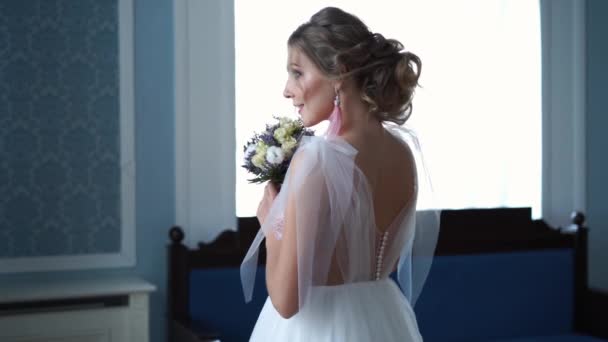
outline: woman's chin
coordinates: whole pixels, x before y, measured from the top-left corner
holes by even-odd
[[[312,118],[304,116],[301,117],[303,125],[304,126],[308,128],[315,126],[324,120],[317,118]]]
[[[308,120],[305,116],[301,116],[301,118],[303,126],[307,128],[313,126],[310,124],[310,120]]]

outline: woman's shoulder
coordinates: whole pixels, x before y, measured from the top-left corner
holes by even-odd
[[[292,159],[292,163],[296,168],[299,163],[312,164],[316,164],[319,168],[339,166],[345,167],[349,165],[354,168],[356,156],[369,154],[368,148],[361,151],[343,137],[337,136],[306,136],[303,137],[297,150]],[[399,155],[402,155],[408,164],[413,162],[413,152],[415,149],[416,138],[414,134],[406,128],[399,126],[394,127],[390,126],[386,128],[392,138],[392,143],[382,148],[381,149],[387,157],[394,161],[403,158],[395,158]]]
[[[386,130],[398,142],[399,142],[408,153],[411,154],[418,144],[418,139],[416,133],[412,130],[406,127],[392,124],[388,124],[384,126]]]
[[[342,138],[338,136],[306,136],[302,138],[299,150],[303,153],[328,152],[329,153],[340,153],[346,156],[353,157],[357,154],[357,149],[352,146],[352,145]]]
[[[313,136],[307,136],[302,138],[301,142],[292,159],[292,165],[296,166],[301,163],[311,164],[312,163],[316,164],[319,168],[337,163],[341,164],[348,163],[352,163],[358,152],[354,147],[345,140],[339,137]]]
[[[288,174],[302,182],[310,182],[313,178],[323,182],[326,181],[333,182],[335,177],[351,174],[348,170],[355,170],[355,164],[354,162],[357,151],[354,147],[344,140],[337,137],[315,136],[307,136],[302,138],[300,144],[292,158],[288,170]]]

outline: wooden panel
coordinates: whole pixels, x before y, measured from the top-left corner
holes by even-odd
[[[97,279],[55,281],[52,285],[45,283],[44,289],[29,283],[25,284],[13,283],[4,285],[0,290],[7,290],[0,299],[0,341],[6,342],[146,342],[149,338],[149,293],[155,287],[141,280],[130,277],[102,277]],[[22,293],[16,294],[20,288]]]
[[[102,332],[96,333],[92,333],[84,334],[77,334],[70,336],[61,336],[57,337],[45,336],[31,337],[21,338],[17,338],[13,340],[10,339],[5,342],[110,342],[108,332]]]
[[[76,341],[107,342],[130,341],[128,333],[129,326],[125,309],[103,309],[101,310],[90,310],[28,314],[0,317],[0,341],[13,342],[30,342],[55,341],[59,342]]]
[[[606,292],[594,289],[589,289],[586,294],[584,307],[585,313],[583,321],[584,330],[594,336],[608,339],[608,292]]]

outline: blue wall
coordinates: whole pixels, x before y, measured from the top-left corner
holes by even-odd
[[[120,249],[120,128],[118,68],[118,24],[117,1],[81,3],[81,7],[68,0],[25,1],[7,0],[0,3],[0,116],[0,257],[9,258],[102,253],[117,253]]]
[[[108,269],[84,271],[41,272],[0,275],[0,282],[6,279],[21,279],[29,281],[38,281],[51,278],[79,278],[95,275],[108,275],[127,274],[141,277],[157,286],[157,291],[151,295],[151,313],[150,328],[151,342],[165,342],[166,262],[165,247],[168,240],[167,235],[169,227],[175,222],[174,197],[174,141],[173,68],[173,4],[171,0],[135,0],[134,16],[135,70],[136,152],[137,174],[136,195],[137,225],[136,229],[137,263],[135,268]]]
[[[590,286],[608,292],[608,207],[606,198],[608,194],[608,106],[606,99],[608,92],[608,42],[606,38],[608,31],[608,22],[605,18],[608,14],[608,1],[602,0],[587,0],[586,16],[587,44],[586,50],[587,62],[587,79],[586,84],[587,98],[586,102],[587,108],[586,126],[587,134],[587,201],[588,223],[590,228],[589,243],[589,276]]]

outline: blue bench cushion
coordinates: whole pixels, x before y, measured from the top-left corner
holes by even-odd
[[[425,342],[442,341],[479,341],[526,336],[543,336],[564,335],[573,334],[573,249],[554,249],[548,250],[470,255],[438,256],[434,260],[428,280],[414,309],[416,313],[420,330]]]
[[[256,276],[256,281],[252,301],[249,303],[245,303],[241,284],[239,268],[225,268],[193,270],[190,274],[190,293],[189,308],[190,316],[195,322],[198,329],[221,333],[223,342],[247,341],[268,295],[265,284],[265,268],[259,267]]]
[[[419,327],[425,342],[445,341],[482,341],[525,342],[529,341],[566,342],[598,342],[602,340],[584,336],[573,335],[573,249],[556,249],[535,251],[436,257],[426,285],[415,307]],[[238,268],[229,268],[193,270],[190,274],[190,296],[189,307],[191,318],[203,324],[203,330],[222,333],[223,341],[247,341],[267,296],[265,284],[265,268],[260,266],[257,273],[252,303],[244,303]]]

